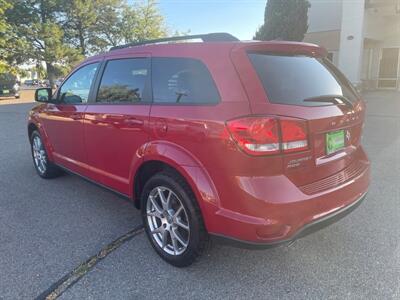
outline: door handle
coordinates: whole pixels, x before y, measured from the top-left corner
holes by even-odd
[[[134,118],[128,118],[123,121],[124,124],[130,126],[137,126],[135,127],[143,126],[144,124],[144,122],[142,120]]]
[[[82,115],[77,113],[73,114],[71,114],[70,117],[71,119],[76,120],[81,120],[82,119]]]

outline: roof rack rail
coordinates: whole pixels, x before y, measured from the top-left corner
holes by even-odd
[[[207,34],[191,35],[162,38],[150,40],[145,40],[145,41],[129,43],[124,45],[116,46],[110,48],[110,51],[120,49],[138,46],[143,45],[159,43],[194,39],[200,39],[204,42],[232,42],[239,41],[239,39],[232,35],[228,33],[209,33]]]

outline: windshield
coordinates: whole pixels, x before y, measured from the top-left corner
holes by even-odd
[[[274,103],[294,105],[309,106],[334,105],[334,102],[325,101],[327,96],[333,96],[345,98],[352,103],[357,102],[357,95],[354,89],[348,81],[340,71],[326,60],[305,56],[297,56],[279,55],[260,53],[250,53],[249,57],[261,81],[270,102]],[[318,97],[324,98],[323,101],[318,102]],[[304,101],[304,100],[315,99],[312,101]]]

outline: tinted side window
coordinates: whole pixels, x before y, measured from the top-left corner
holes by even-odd
[[[311,102],[303,101],[306,99],[331,95],[334,96],[344,96],[352,102],[357,101],[357,96],[346,78],[328,61],[306,56],[291,56],[256,53],[250,53],[249,57],[261,81],[270,101],[274,103],[307,106],[315,106],[326,105],[326,103],[320,102]]]
[[[131,59],[121,59],[108,61],[103,74],[99,88],[97,98],[97,102],[110,103],[123,103],[127,102],[130,103],[143,101],[143,94],[149,73],[149,58],[133,58]]]
[[[81,68],[72,74],[64,83],[60,89],[60,101],[67,104],[72,104],[87,103],[91,85],[95,76],[98,67],[98,63],[94,63],[85,66]]]
[[[152,75],[153,101],[157,103],[215,103],[219,101],[219,95],[214,82],[206,66],[199,60],[187,58],[152,58]]]

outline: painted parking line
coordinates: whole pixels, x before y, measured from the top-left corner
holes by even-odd
[[[35,300],[51,300],[56,299],[69,288],[73,286],[77,282],[91,270],[92,270],[94,266],[123,244],[128,241],[132,239],[136,236],[140,234],[144,231],[143,225],[139,225],[133,229],[118,238],[112,242],[108,244],[97,253],[84,262],[82,263],[73,270],[54,283],[45,291],[38,296]]]

